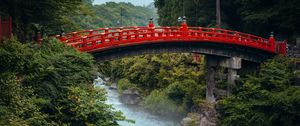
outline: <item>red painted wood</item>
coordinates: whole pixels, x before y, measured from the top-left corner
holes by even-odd
[[[1,41],[3,37],[2,32],[2,19],[0,15],[0,41]]]
[[[11,38],[12,36],[12,17],[9,17],[8,20],[4,20],[3,22],[1,16],[0,18],[0,40],[2,40],[4,38]]]
[[[129,46],[139,44],[157,43],[180,42],[194,42],[199,43],[204,42],[208,42],[224,44],[238,45],[262,50],[267,52],[274,53],[285,54],[284,44],[277,44],[279,49],[275,49],[276,46],[274,38],[267,39],[249,34],[224,29],[214,28],[192,27],[187,27],[187,25],[183,25],[180,27],[155,27],[151,25],[148,27],[139,27],[135,26],[131,27],[109,28],[101,28],[93,30],[85,30],[76,32],[68,33],[61,37],[58,38],[67,44],[76,48],[81,51],[88,52],[93,52],[101,50],[108,50],[120,46]]]

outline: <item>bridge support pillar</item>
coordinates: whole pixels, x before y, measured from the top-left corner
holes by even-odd
[[[212,66],[205,68],[207,69],[207,73],[206,88],[206,100],[210,103],[214,103],[216,100],[215,95],[214,97],[214,92],[213,92],[215,88],[216,83],[215,80],[216,67],[210,67]]]
[[[221,66],[227,68],[227,84],[228,82],[227,89],[227,95],[231,94],[232,90],[232,89],[235,85],[235,82],[238,76],[237,71],[238,73],[238,70],[242,68],[241,63],[242,65],[242,61],[240,57],[231,57],[231,58],[224,60],[221,62]]]
[[[230,69],[229,67],[227,75],[227,84],[228,82],[227,91],[227,95],[230,95],[232,91],[232,89],[235,85],[235,81],[236,81],[238,75],[237,74],[237,70],[235,69]]]
[[[216,81],[217,69],[220,67],[226,68],[228,72],[227,73],[227,83],[228,81],[227,90],[227,95],[229,95],[233,89],[231,88],[235,86],[235,82],[238,76],[238,70],[241,69],[241,65],[242,61],[240,57],[230,57],[230,58],[207,55],[205,57],[206,75],[206,100],[210,103],[212,103],[216,101],[216,99],[213,92],[216,88]]]
[[[213,92],[215,88],[216,82],[215,80],[216,76],[216,71],[219,65],[220,59],[219,57],[207,55],[205,57],[206,74],[206,101],[210,103],[214,103],[216,100],[215,95],[214,97],[214,92]]]

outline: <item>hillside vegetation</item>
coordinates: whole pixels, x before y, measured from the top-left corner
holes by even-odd
[[[64,44],[55,40],[47,40],[43,41],[42,45],[28,44],[22,44],[15,40],[8,40],[0,43],[0,93],[0,125],[9,125],[13,126],[28,125],[32,126],[45,125],[111,125],[117,125],[116,120],[122,121],[126,119],[121,113],[116,111],[109,105],[105,105],[106,95],[105,90],[94,87],[93,82],[93,78],[97,69],[95,69],[92,55],[81,53],[70,47],[65,46]]]
[[[148,22],[151,17],[155,18],[156,14],[155,9],[148,8],[139,6],[134,6],[133,4],[129,3],[125,3],[123,2],[119,3],[111,2],[107,2],[107,3],[100,5],[93,5],[95,6],[90,5],[90,9],[92,13],[91,15],[85,16],[81,16],[73,18],[73,23],[77,25],[79,29],[94,29],[102,27],[112,27],[129,26],[145,26],[149,23]]]

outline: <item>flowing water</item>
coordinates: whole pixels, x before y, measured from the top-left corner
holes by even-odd
[[[122,111],[125,116],[129,119],[133,120],[136,122],[134,124],[126,122],[117,122],[122,126],[180,126],[180,122],[181,118],[170,117],[155,115],[150,113],[146,110],[140,106],[136,105],[126,105],[121,102],[118,96],[118,94],[117,90],[111,89],[110,90],[107,86],[103,85],[103,81],[97,81],[96,85],[102,87],[106,89],[108,93],[107,95],[107,99],[106,103],[109,104],[113,105],[113,107],[117,110],[118,110]]]

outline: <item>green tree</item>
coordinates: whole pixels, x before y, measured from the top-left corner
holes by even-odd
[[[169,99],[167,95],[164,91],[158,90],[153,90],[150,95],[145,98],[145,108],[146,108],[150,110],[155,113],[164,115],[165,114],[176,115],[184,113],[185,111],[183,107],[177,104],[173,100]]]
[[[299,125],[300,123],[298,119],[300,115],[300,112],[298,106],[300,105],[300,101],[299,97],[300,93],[300,88],[292,84],[291,80],[293,76],[293,70],[291,66],[293,63],[291,59],[280,57],[269,61],[261,65],[261,68],[258,74],[248,76],[242,79],[240,83],[237,87],[233,94],[233,95],[221,100],[222,109],[220,110],[221,114],[221,124],[224,125],[235,125],[233,126],[242,125],[248,126],[253,125],[258,125],[265,126],[269,125],[278,126],[282,126]]]
[[[70,111],[74,114],[77,115],[72,118],[71,125],[93,125],[98,126],[96,125],[111,126],[116,126],[118,125],[117,121],[124,121],[124,120],[131,122],[135,122],[131,120],[126,120],[127,119],[123,116],[121,111],[116,111],[111,107],[113,106],[105,104],[106,98],[106,93],[105,89],[92,87],[69,87],[70,91],[68,95],[68,106],[70,107]]]
[[[236,12],[240,18],[240,19],[243,23],[243,28],[242,26],[241,30],[259,35],[268,36],[270,32],[271,31],[275,31],[276,35],[284,39],[299,36],[300,32],[300,30],[296,28],[300,26],[299,20],[298,22],[300,16],[300,12],[298,11],[300,7],[300,3],[296,0],[292,0],[288,1],[282,0],[273,1],[265,0],[236,0],[234,4],[238,7],[236,10]]]
[[[70,24],[64,28],[72,27],[72,25],[67,17],[71,15],[77,14],[81,12],[77,10],[83,9],[83,5],[81,0],[46,0],[42,1],[38,0],[32,0],[28,1],[20,0],[1,0],[0,5],[0,11],[1,9],[0,16],[12,16],[14,25],[14,33],[22,41],[26,40],[30,40],[30,34],[34,34],[35,30],[40,30],[42,29],[50,34],[58,33],[54,31],[60,31],[60,28],[64,25]]]
[[[105,104],[105,91],[100,89],[95,88],[92,82],[97,69],[94,65],[94,62],[91,55],[86,53],[82,53],[70,47],[66,46],[57,40],[47,40],[43,41],[42,45],[28,44],[22,44],[15,40],[8,40],[0,44],[0,49],[1,69],[0,89],[1,93],[0,102],[1,111],[0,122],[1,125],[75,125],[119,125],[115,122],[125,120],[125,118],[120,112],[116,112],[111,106]]]
[[[289,0],[291,1],[279,0],[274,1],[266,0],[235,0],[231,1],[221,1],[221,5],[222,27],[225,28],[250,33],[261,36],[268,37],[271,31],[274,31],[277,37],[281,39],[287,39],[292,40],[300,34],[299,28],[299,21],[300,14],[299,10],[300,4],[297,0]],[[215,14],[215,1],[211,0],[192,0],[188,1],[184,0],[155,0],[155,4],[158,9],[158,12],[160,25],[176,25],[177,18],[184,15],[187,16],[187,21],[190,26],[201,26],[208,27],[215,26],[216,19]]]
[[[189,1],[181,0],[155,0],[155,5],[158,9],[159,21],[160,25],[166,26],[173,26],[178,24],[177,21],[178,17],[186,16],[187,17],[187,21],[189,26],[214,26],[215,24],[215,19],[214,14],[215,16],[215,11],[214,7],[215,5],[214,1],[210,0],[193,0]]]
[[[23,125],[30,125],[34,126],[43,125],[48,126],[55,125],[55,123],[49,120],[48,119],[48,115],[41,112],[40,113],[40,108],[37,104],[42,104],[46,102],[45,100],[38,98],[34,95],[33,90],[28,87],[23,87],[20,82],[21,81],[14,73],[6,72],[0,74],[0,125],[8,125],[12,126]]]

